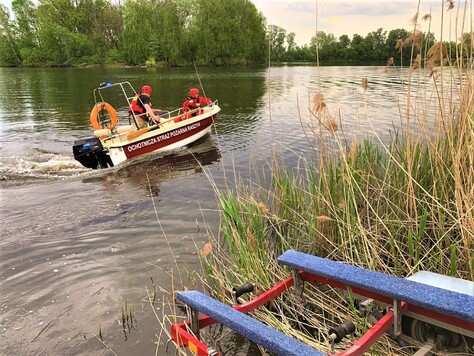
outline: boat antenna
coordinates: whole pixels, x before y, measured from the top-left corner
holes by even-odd
[[[206,97],[208,96],[205,93],[205,91],[202,84],[197,68],[195,61],[193,59],[193,63],[194,67],[199,83],[201,90],[205,98]]]

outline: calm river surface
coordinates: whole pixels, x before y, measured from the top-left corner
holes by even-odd
[[[153,86],[153,107],[170,110],[180,106],[190,87],[200,87],[195,69],[0,69],[0,206],[1,226],[0,249],[0,355],[106,355],[112,353],[99,342],[99,332],[109,348],[119,355],[135,354],[154,355],[158,335],[160,345],[167,341],[151,308],[163,319],[161,302],[169,297],[166,291],[182,288],[178,276],[186,286],[192,271],[198,268],[197,249],[206,244],[208,231],[218,234],[218,208],[213,183],[222,190],[237,177],[246,183],[255,182],[275,149],[283,155],[289,167],[296,166],[300,156],[315,157],[316,142],[308,128],[310,99],[321,87],[331,113],[342,124],[347,140],[380,134],[384,141],[400,124],[400,101],[406,86],[395,69],[385,73],[381,67],[328,67],[284,66],[258,69],[201,68],[198,72],[207,96],[218,100],[222,111],[211,134],[193,146],[163,157],[153,155],[118,168],[94,171],[85,169],[73,159],[72,146],[74,140],[91,134],[88,117],[93,104],[93,90],[102,82],[130,81],[138,90],[144,83]],[[122,326],[122,310],[131,306],[135,313],[133,327]],[[151,307],[146,298],[147,291],[157,291],[155,304]],[[369,88],[365,94],[361,84],[362,78],[368,78]],[[156,354],[165,354],[164,347],[160,346]]]

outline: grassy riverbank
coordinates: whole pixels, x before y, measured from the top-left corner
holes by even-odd
[[[296,173],[281,166],[279,157],[275,157],[272,166],[271,189],[265,190],[260,186],[241,185],[219,195],[222,220],[219,236],[210,236],[210,243],[201,251],[205,285],[213,296],[232,305],[229,293],[234,286],[249,282],[257,283],[257,294],[269,288],[289,275],[289,271],[277,265],[276,259],[284,250],[293,249],[397,276],[405,277],[419,270],[431,271],[470,280],[474,279],[474,81],[472,69],[443,62],[445,50],[440,43],[428,51],[425,69],[419,68],[419,60],[414,60],[405,92],[405,102],[399,107],[405,130],[394,134],[389,142],[378,141],[348,142],[326,104],[323,93],[316,93],[310,112],[312,123],[307,129],[317,139],[319,156],[316,164],[307,159]],[[318,349],[328,351],[327,330],[350,317],[356,325],[355,339],[366,331],[370,322],[361,318],[344,296],[333,291],[324,292],[312,287],[306,288],[303,300],[287,294],[268,308],[260,308],[253,316]],[[389,355],[405,353],[397,344],[385,337],[372,350],[372,354]],[[421,75],[432,78],[434,96],[429,96],[414,84]],[[365,88],[371,84],[363,79],[361,85]]]

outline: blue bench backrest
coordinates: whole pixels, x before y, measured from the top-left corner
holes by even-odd
[[[380,294],[400,301],[404,301],[415,305],[447,315],[471,322],[474,322],[474,289],[471,295],[463,294],[448,290],[393,276],[353,266],[307,254],[291,250],[288,250],[278,258],[278,263],[346,284],[350,286],[359,288]]]
[[[185,291],[177,294],[177,299],[183,302],[192,308],[208,316],[254,342],[262,346],[266,349],[279,355],[292,356],[300,356],[305,355],[324,356],[326,355],[293,338],[285,334],[266,325],[251,317],[198,291]]]

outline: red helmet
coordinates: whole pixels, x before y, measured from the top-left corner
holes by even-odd
[[[191,88],[189,92],[190,96],[194,96],[199,95],[199,90],[196,88]]]
[[[142,88],[141,92],[143,93],[147,93],[151,94],[152,93],[152,89],[151,86],[146,85],[145,84]]]

